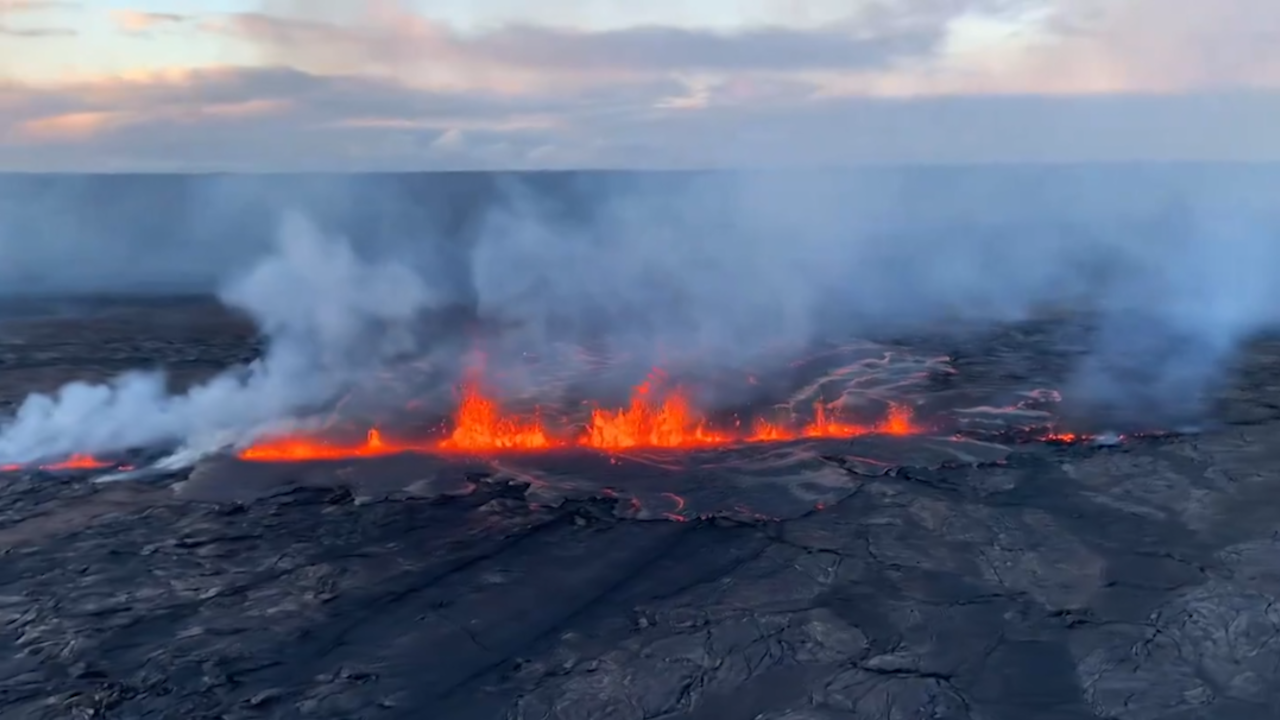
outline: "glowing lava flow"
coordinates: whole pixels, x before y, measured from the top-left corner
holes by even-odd
[[[82,470],[91,470],[102,469],[115,466],[115,463],[103,461],[89,455],[79,454],[74,454],[65,460],[56,463],[40,464],[32,466],[26,466],[19,464],[9,464],[0,466],[0,472],[11,472],[34,469],[49,471]]]
[[[378,430],[374,428],[369,430],[363,443],[359,444],[341,444],[305,436],[287,436],[265,440],[242,450],[238,455],[242,459],[260,462],[293,462],[313,460],[334,460],[358,457],[368,457],[392,454],[414,449],[386,443]]]
[[[659,393],[653,378],[637,386],[627,407],[619,409],[595,408],[585,426],[574,439],[549,431],[538,417],[508,415],[473,382],[465,386],[448,437],[435,442],[405,443],[384,438],[377,429],[369,430],[364,443],[344,444],[307,436],[288,436],[264,440],[239,452],[240,459],[258,462],[289,462],[381,456],[405,452],[483,453],[488,452],[539,451],[562,447],[577,446],[607,451],[643,448],[702,448],[744,443],[784,442],[804,438],[848,438],[871,434],[908,435],[922,432],[913,422],[909,407],[893,405],[885,419],[871,426],[842,422],[823,403],[816,403],[813,420],[800,428],[758,420],[749,435],[712,428],[693,408],[686,396],[677,390]]]

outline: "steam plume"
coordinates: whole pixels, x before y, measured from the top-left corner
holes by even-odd
[[[105,452],[246,433],[323,404],[389,357],[413,349],[410,320],[430,302],[430,292],[415,274],[399,264],[362,262],[343,239],[323,235],[297,215],[284,218],[275,251],[246,273],[233,278],[220,293],[223,303],[247,312],[270,338],[266,356],[244,368],[235,368],[180,395],[169,395],[163,373],[128,373],[107,384],[70,383],[53,395],[32,395],[22,403],[14,418],[0,429],[0,459],[22,463],[79,452]]]
[[[777,359],[816,339],[923,328],[983,327],[1031,318],[1047,308],[1069,309],[1092,316],[1099,329],[1068,383],[1075,410],[1126,428],[1198,421],[1243,341],[1280,325],[1280,286],[1270,278],[1280,261],[1276,218],[1253,187],[1196,192],[1180,202],[1144,207],[1150,196],[1110,200],[1057,196],[1031,208],[992,203],[990,196],[917,196],[812,175],[744,175],[685,183],[677,194],[610,195],[587,224],[570,223],[518,186],[490,219],[473,252],[473,274],[480,312],[520,328],[519,347],[543,347],[547,337],[590,337],[641,363],[699,370],[722,369],[778,349]]]
[[[1280,261],[1276,216],[1269,202],[1275,182],[1230,182],[1215,176],[1098,171],[965,169],[949,174],[778,174],[543,177],[535,180],[450,177],[439,181],[390,177],[308,181],[308,212],[397,263],[364,263],[346,242],[323,236],[298,216],[285,222],[273,253],[247,271],[233,271],[219,293],[225,302],[248,312],[271,340],[267,357],[178,396],[167,395],[162,375],[130,374],[104,386],[70,384],[54,396],[32,396],[0,431],[0,462],[23,462],[73,452],[93,452],[230,434],[242,437],[325,404],[404,354],[458,354],[466,348],[415,345],[411,322],[421,310],[448,304],[467,304],[498,333],[486,347],[488,368],[509,379],[505,392],[544,390],[548,379],[520,364],[527,355],[557,358],[558,370],[577,369],[565,347],[585,342],[631,359],[635,371],[658,365],[679,372],[711,372],[757,360],[779,358],[815,339],[926,328],[982,327],[1032,317],[1048,306],[1092,313],[1100,327],[1064,394],[1131,425],[1199,414],[1243,340],[1280,325],[1280,286],[1270,277]],[[282,203],[282,185],[262,202],[256,178],[243,193],[223,184],[216,204],[200,203],[189,213],[215,228]],[[29,260],[28,270],[53,270],[57,265]],[[613,379],[619,391],[639,377]],[[0,248],[25,259],[21,245]]]
[[[1184,425],[1200,423],[1216,390],[1228,380],[1226,374],[1243,341],[1280,327],[1280,286],[1272,279],[1280,258],[1276,227],[1247,206],[1221,199],[1202,199],[1198,206],[1179,216],[1179,226],[1163,237],[1159,247],[1147,248],[1147,257],[1137,258],[1105,289],[1099,327],[1090,353],[1077,368],[1070,388],[1077,403],[1090,407],[1095,416],[1132,427],[1154,419]]]

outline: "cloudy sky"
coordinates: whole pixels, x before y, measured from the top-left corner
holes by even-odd
[[[244,170],[749,166],[1038,161],[1280,160],[1280,3],[1275,0],[698,0],[120,0],[0,0],[0,170]]]

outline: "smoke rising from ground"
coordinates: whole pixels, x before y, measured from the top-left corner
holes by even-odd
[[[780,358],[816,339],[929,328],[980,328],[1062,308],[1096,313],[1100,329],[1066,393],[1127,423],[1196,415],[1242,341],[1280,321],[1280,293],[1270,277],[1280,258],[1280,218],[1269,204],[1280,177],[1211,177],[1225,170],[1103,170],[1040,169],[709,175],[459,176],[426,189],[386,178],[228,179],[188,191],[188,204],[167,225],[175,239],[99,237],[79,226],[85,240],[191,248],[142,272],[158,288],[169,278],[220,278],[223,301],[249,312],[272,341],[266,358],[179,396],[168,396],[160,375],[128,375],[107,386],[70,385],[54,397],[32,396],[0,434],[0,460],[22,462],[57,453],[92,452],[255,430],[322,405],[405,356],[458,355],[458,346],[414,333],[419,315],[463,304],[497,333],[485,345],[487,369],[504,376],[506,393],[535,394],[544,378],[522,366],[522,358],[560,356],[562,344],[586,342],[629,358],[637,371],[654,366],[695,374]],[[0,276],[9,283],[65,289],[78,281],[15,240],[14,223],[0,218]],[[274,217],[285,207],[302,207],[307,219],[288,218],[272,246],[233,232],[226,247],[215,244],[220,229],[246,230],[244,217]],[[66,228],[74,214],[50,212],[58,203],[44,198],[50,224]],[[27,229],[39,228],[42,215],[23,215]]]
[[[0,433],[0,456],[11,462],[28,462],[80,452],[107,452],[165,444],[233,441],[325,404],[379,368],[381,363],[414,349],[410,322],[431,298],[429,289],[406,267],[389,263],[367,263],[358,259],[343,239],[324,236],[302,218],[285,216],[275,250],[247,273],[231,278],[220,295],[224,304],[247,312],[271,340],[266,356],[244,368],[235,368],[180,395],[169,394],[163,373],[129,373],[108,384],[71,383],[52,395],[30,395]]]
[[[688,184],[679,195],[618,199],[602,206],[595,222],[579,230],[555,219],[519,190],[488,223],[473,252],[474,285],[480,313],[517,327],[520,346],[540,348],[548,337],[596,338],[643,364],[703,371],[736,366],[771,351],[784,362],[811,341],[851,334],[988,327],[994,323],[1027,319],[1047,309],[1089,312],[1098,326],[1090,349],[1069,380],[1068,396],[1078,411],[1126,428],[1199,421],[1240,345],[1252,335],[1280,326],[1280,287],[1272,278],[1280,262],[1280,219],[1257,188],[1186,196],[1154,213],[1120,194],[1100,221],[1061,196],[1068,208],[1005,208],[1002,215],[983,217],[981,199],[973,209],[963,205],[982,189],[951,198],[909,197],[877,187],[860,195],[830,178],[739,175],[727,181]],[[919,203],[918,217],[900,211]],[[1143,221],[1123,223],[1125,213]]]
[[[1098,304],[1100,326],[1090,353],[1075,372],[1072,390],[1077,402],[1092,408],[1093,412],[1123,424],[1137,425],[1154,417],[1177,423],[1196,423],[1202,420],[1212,393],[1228,380],[1229,365],[1242,344],[1254,335],[1280,328],[1280,287],[1273,278],[1280,263],[1280,226],[1275,217],[1235,198],[1202,198],[1178,217],[1179,225],[1163,236],[1162,247],[1128,260],[1132,271],[1109,282]]]

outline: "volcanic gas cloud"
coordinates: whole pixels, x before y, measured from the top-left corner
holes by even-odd
[[[585,422],[554,425],[537,412],[525,415],[509,413],[484,392],[482,383],[472,379],[462,387],[460,404],[440,436],[428,438],[393,438],[376,426],[368,429],[362,442],[343,443],[318,435],[285,435],[264,439],[238,452],[241,459],[260,462],[289,462],[367,457],[409,452],[458,453],[534,452],[574,447],[608,451],[651,448],[692,449],[751,443],[785,442],[802,438],[847,438],[871,434],[909,435],[920,432],[907,405],[892,405],[884,418],[868,423],[849,422],[822,402],[815,403],[812,417],[801,423],[791,418],[769,419],[757,416],[745,423],[737,417],[722,425],[712,423],[694,407],[680,387],[667,387],[658,373],[634,388],[628,405],[618,408],[592,407]]]

